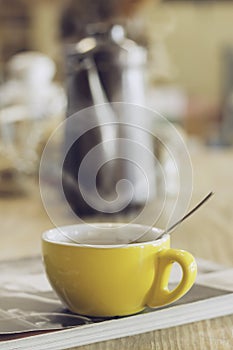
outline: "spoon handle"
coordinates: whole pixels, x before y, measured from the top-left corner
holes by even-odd
[[[171,226],[166,230],[164,231],[167,233],[171,232],[174,228],[182,222],[191,215],[200,207],[209,199],[211,198],[214,193],[215,192],[211,192],[203,198],[200,202],[185,215],[179,220]]]

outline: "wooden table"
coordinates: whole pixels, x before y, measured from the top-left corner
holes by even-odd
[[[181,225],[172,236],[172,246],[188,250],[195,256],[215,261],[233,267],[233,187],[232,183],[233,175],[233,149],[217,150],[202,148],[192,153],[194,176],[193,201],[194,203],[212,189],[215,193],[215,197],[193,217]],[[233,349],[233,315],[162,330],[156,331],[134,336],[78,347],[83,350],[112,349],[132,349],[136,350],[169,349]],[[10,196],[0,197],[0,244],[1,248],[0,255],[1,260],[40,254],[40,236],[43,231],[53,226],[42,206],[36,181],[27,188],[27,194],[22,196]]]

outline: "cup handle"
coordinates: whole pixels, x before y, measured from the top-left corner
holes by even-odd
[[[154,283],[153,284],[149,296],[148,300],[147,305],[152,308],[166,305],[171,303],[182,297],[192,286],[194,284],[197,272],[197,267],[196,262],[193,256],[189,253],[183,250],[170,249],[166,249],[158,253],[158,265]],[[170,291],[168,287],[169,280],[171,268],[173,263],[177,262],[181,266],[182,270],[182,277],[180,282],[174,289]]]

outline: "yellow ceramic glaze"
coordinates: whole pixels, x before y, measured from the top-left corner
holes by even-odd
[[[170,240],[169,235],[165,235],[162,239],[150,242],[132,244],[124,246],[84,246],[73,243],[50,242],[45,233],[43,237],[43,255],[46,272],[52,286],[65,305],[72,311],[83,315],[98,316],[112,316],[133,314],[142,310],[147,306],[156,307],[168,304],[182,297],[191,287],[195,280],[197,270],[195,261],[190,253],[180,250],[170,249]],[[171,267],[174,262],[178,262],[183,270],[183,276],[178,286],[172,291],[167,290]]]

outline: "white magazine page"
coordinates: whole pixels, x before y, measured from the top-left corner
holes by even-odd
[[[197,276],[197,280],[196,282],[201,285],[210,287],[215,288],[223,289],[230,292],[233,292],[233,268],[228,268],[230,269],[219,270],[221,271],[212,272],[205,274],[201,274]]]

